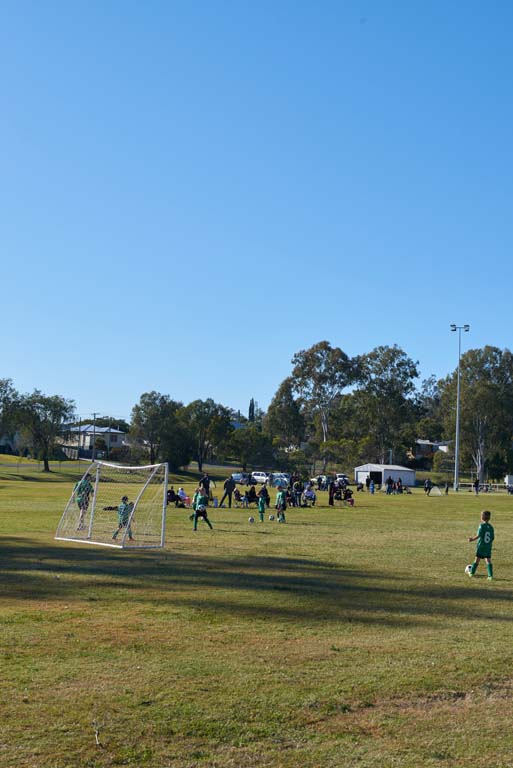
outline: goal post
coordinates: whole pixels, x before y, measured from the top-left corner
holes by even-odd
[[[58,525],[55,539],[123,549],[148,548],[162,548],[165,543],[165,535],[168,471],[167,463],[142,466],[122,466],[95,460],[75,486]]]

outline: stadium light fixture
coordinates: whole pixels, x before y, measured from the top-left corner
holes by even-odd
[[[459,442],[460,420],[460,370],[461,348],[461,331],[467,332],[471,329],[469,324],[465,324],[462,326],[458,326],[454,323],[449,326],[452,333],[458,331],[458,357],[457,380],[457,393],[456,416],[455,454],[454,481],[454,491],[458,491],[459,485]]]

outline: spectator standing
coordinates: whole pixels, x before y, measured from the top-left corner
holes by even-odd
[[[296,507],[301,507],[301,499],[302,491],[300,479],[296,479],[293,484],[292,489],[293,493],[294,505]]]
[[[330,506],[334,506],[334,497],[336,488],[335,485],[335,479],[332,477],[330,480],[328,488],[329,497],[329,501],[328,502]]]
[[[224,490],[224,493],[222,497],[220,502],[220,506],[222,506],[225,499],[228,498],[228,505],[230,509],[232,505],[232,496],[235,489],[236,484],[232,477],[228,477],[223,486]]]

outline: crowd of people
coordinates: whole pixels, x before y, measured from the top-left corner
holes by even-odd
[[[285,507],[306,507],[315,506],[317,498],[312,481],[303,481],[298,473],[294,473],[291,477],[289,483],[285,486],[281,486],[276,489],[276,500],[275,505],[277,509],[280,504]],[[261,499],[263,498],[266,508],[270,507],[271,501],[267,484],[263,483],[257,491],[254,485],[233,489],[233,496],[235,501],[235,505],[247,508],[253,504],[258,506]],[[229,484],[229,489],[234,481],[229,477],[225,482],[225,494],[227,484]],[[231,507],[231,494],[228,497],[229,506]],[[223,507],[224,495],[219,505]]]
[[[176,507],[194,507],[194,499],[200,493],[207,501],[205,506],[226,507],[231,508],[233,503],[235,507],[248,508],[253,505],[259,508],[269,509],[271,505],[268,483],[264,483],[258,488],[253,484],[247,485],[243,483],[239,487],[231,475],[224,481],[220,500],[213,496],[212,489],[216,487],[215,482],[209,477],[208,473],[204,473],[199,482],[192,501],[181,486],[176,493],[172,485],[168,492],[168,504],[174,503]],[[303,480],[299,472],[294,472],[286,486],[277,487],[275,507],[281,502],[283,507],[314,507],[317,502],[317,491],[328,491],[328,506],[334,506],[337,501],[348,506],[354,506],[355,501],[346,476],[331,476],[321,475],[311,480]],[[383,484],[387,495],[410,493],[410,489],[404,485],[401,478],[393,479],[390,475]],[[365,490],[372,495],[382,486],[369,475],[364,482],[358,482],[356,488],[357,492]],[[423,486],[428,496],[433,485],[428,478]]]
[[[204,472],[191,500],[181,486],[176,493],[172,485],[168,492],[168,504],[174,503],[176,507],[192,507],[191,520],[194,520],[194,530],[196,530],[198,519],[202,518],[212,528],[207,512],[208,506],[231,508],[233,503],[237,507],[244,508],[257,507],[260,520],[264,520],[265,511],[271,509],[271,499],[267,483],[262,483],[258,489],[253,485],[241,484],[239,488],[233,477],[229,476],[223,483],[223,491],[220,501],[213,496],[212,489],[216,487],[215,482]],[[279,522],[285,522],[285,512],[287,508],[314,507],[317,502],[317,491],[324,490],[328,492],[328,504],[333,507],[337,501],[346,506],[354,506],[355,501],[346,476],[336,475],[331,476],[321,475],[313,480],[303,480],[299,472],[294,472],[287,485],[276,488],[276,496],[274,504]],[[410,489],[404,485],[401,478],[394,479],[389,475],[383,484],[387,495],[410,493]],[[356,490],[373,494],[382,487],[369,475],[364,482],[357,483]],[[425,495],[430,495],[433,485],[428,477],[424,484]],[[448,493],[448,483],[444,491]],[[479,486],[474,492],[479,493]]]
[[[271,508],[271,499],[268,486],[264,482],[258,489],[253,485],[238,487],[232,475],[223,482],[223,493],[219,502],[211,490],[216,487],[206,472],[201,478],[192,499],[187,494],[181,486],[176,492],[172,485],[167,491],[167,503],[179,508],[192,508],[190,518],[194,523],[193,530],[197,530],[198,519],[203,519],[211,529],[212,527],[207,511],[209,506],[231,508],[233,502],[236,507],[247,508],[254,504],[257,508],[260,520],[263,522],[266,511]],[[277,514],[276,518],[278,522],[286,522],[286,508],[300,508],[314,507],[318,499],[313,480],[303,480],[299,473],[295,472],[291,476],[287,486],[277,487],[274,505]],[[331,507],[338,501],[354,506],[353,493],[347,482],[334,476],[326,483],[318,479],[317,490],[324,489],[328,490],[328,502]]]

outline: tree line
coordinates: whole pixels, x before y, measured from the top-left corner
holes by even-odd
[[[347,469],[366,462],[388,462],[415,466],[415,439],[422,438],[434,442],[453,441],[455,430],[457,371],[437,380],[433,376],[419,383],[418,365],[398,346],[379,346],[368,353],[351,358],[344,351],[324,340],[293,355],[290,374],[279,386],[266,412],[251,398],[247,417],[209,398],[185,404],[157,391],[143,393],[132,409],[130,424],[106,416],[95,423],[120,427],[130,435],[123,459],[136,463],[142,458],[151,462],[167,461],[174,470],[196,460],[201,471],[205,461],[234,461],[242,467],[271,466],[308,472],[313,463],[320,461],[324,470],[331,463]],[[487,346],[464,353],[460,362],[461,378],[460,455],[463,468],[472,469],[479,478],[497,479],[513,469],[513,356],[510,350]],[[59,395],[47,396],[37,390],[24,396],[18,393],[10,379],[0,379],[0,434],[22,434],[25,443],[49,471],[49,458],[67,426],[74,423],[75,402]],[[451,442],[448,454],[438,453],[433,458],[434,469],[451,469]]]

